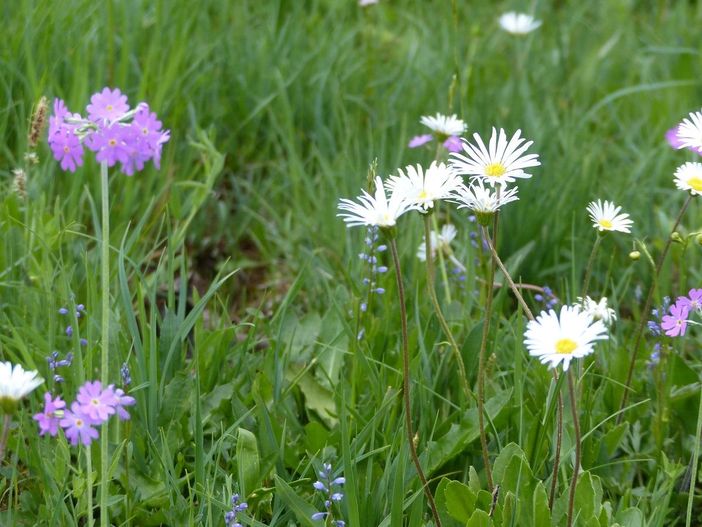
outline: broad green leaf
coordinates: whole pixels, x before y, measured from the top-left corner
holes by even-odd
[[[467,522],[471,517],[475,510],[476,495],[470,487],[458,481],[451,481],[446,486],[444,493],[446,508],[449,514],[457,520],[463,523]]]
[[[533,513],[534,525],[539,526],[546,526],[551,525],[551,514],[548,505],[548,496],[545,487],[540,480],[536,485],[533,495]]]
[[[260,458],[256,438],[254,434],[243,428],[239,428],[236,449],[237,462],[239,481],[241,488],[241,494],[246,497],[258,486],[260,471]]]
[[[466,527],[492,527],[493,523],[489,516],[487,512],[480,510],[476,510],[466,524]]]

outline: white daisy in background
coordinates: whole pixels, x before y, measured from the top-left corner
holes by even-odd
[[[503,186],[514,181],[518,178],[530,178],[531,174],[526,173],[523,169],[539,166],[538,154],[525,154],[526,150],[532,145],[534,141],[527,141],[520,137],[521,130],[517,130],[508,143],[504,129],[500,129],[499,134],[493,126],[491,137],[487,149],[479,134],[475,133],[473,137],[476,144],[463,140],[463,149],[465,153],[452,153],[451,167],[460,174],[481,177],[491,185],[499,184]]]
[[[561,307],[560,318],[553,309],[547,312],[543,311],[536,319],[529,322],[525,334],[525,343],[530,355],[538,358],[543,363],[555,368],[562,362],[564,371],[568,370],[571,360],[593,353],[595,341],[608,338],[607,329],[601,319],[593,321],[589,314],[582,311],[579,306],[566,306]]]
[[[0,406],[7,412],[13,411],[19,401],[45,381],[38,376],[38,371],[25,371],[21,365],[13,365],[9,362],[0,362]]]
[[[702,112],[691,112],[687,118],[684,118],[677,128],[677,141],[675,147],[679,149],[684,148],[702,149]]]
[[[452,195],[450,200],[458,204],[458,208],[468,208],[475,213],[478,220],[481,225],[487,225],[491,217],[500,207],[508,203],[518,200],[516,187],[508,189],[492,190],[485,187],[482,179],[476,177],[469,186],[464,185],[460,185]]]
[[[620,214],[621,208],[608,200],[603,203],[599,200],[590,202],[587,208],[593,223],[593,227],[599,230],[599,232],[610,231],[617,231],[627,233],[631,233],[630,228],[633,223],[629,218],[629,214],[624,213]]]
[[[378,0],[359,0],[359,5],[363,7],[376,4],[380,1]]]
[[[444,164],[434,161],[425,172],[420,165],[406,167],[405,172],[398,168],[398,175],[390,177],[386,182],[387,189],[394,193],[398,192],[406,196],[410,202],[421,207],[421,210],[426,211],[433,207],[435,200],[446,199],[462,184],[462,179]]]
[[[416,148],[425,144],[431,141],[435,138],[442,142],[443,146],[451,152],[456,152],[461,150],[461,145],[460,136],[466,131],[467,127],[466,123],[455,115],[447,116],[437,113],[436,116],[421,116],[420,123],[426,126],[434,133],[416,136],[411,139],[408,145],[411,148]]]
[[[604,297],[598,302],[594,300],[591,297],[587,296],[585,298],[579,297],[577,298],[578,304],[583,312],[589,315],[594,320],[601,320],[608,328],[617,319],[615,310],[609,307],[608,306],[608,301],[606,297]]]
[[[702,164],[697,162],[687,162],[677,168],[674,176],[676,187],[679,189],[689,191],[694,195],[698,195],[702,194]]]
[[[357,226],[376,226],[385,228],[394,226],[398,217],[410,210],[418,210],[419,206],[409,201],[406,195],[401,192],[394,192],[387,198],[382,180],[378,175],[375,179],[375,195],[371,196],[368,192],[362,189],[362,195],[357,198],[358,202],[347,199],[340,199],[338,207],[343,212],[336,215],[342,217],[348,227]]]
[[[430,236],[432,258],[434,258],[439,250],[448,254],[451,253],[450,245],[457,235],[457,229],[451,224],[444,225],[439,233],[435,231],[431,231]],[[416,255],[422,261],[426,261],[426,244],[424,240],[419,246]]]
[[[499,23],[502,29],[512,34],[520,35],[529,33],[541,26],[542,22],[527,14],[514,12],[507,12],[499,17]]]

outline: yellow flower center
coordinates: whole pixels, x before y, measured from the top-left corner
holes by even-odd
[[[598,219],[598,224],[605,229],[611,229],[613,226],[612,222],[610,220],[606,219],[600,219],[599,221]]]
[[[702,192],[702,178],[696,177],[691,177],[687,182],[689,186],[693,189],[698,192]]]
[[[81,428],[83,425],[83,420],[81,419],[76,419],[75,424],[76,427]]]
[[[106,108],[106,110],[110,112],[113,111],[113,105],[107,105]]]
[[[555,345],[556,353],[561,354],[571,354],[577,347],[577,343],[572,340],[567,338],[564,338],[557,341]]]
[[[110,139],[109,141],[108,139],[108,144],[113,147],[117,144],[117,141],[114,139]]]
[[[427,192],[425,190],[421,190],[418,196],[418,199],[421,200],[425,200],[429,197]]]
[[[506,169],[502,163],[498,162],[496,163],[492,163],[488,164],[485,168],[485,174],[490,177],[494,177],[498,178],[502,176],[506,173]]]
[[[70,152],[70,148],[68,146],[64,146],[64,149],[63,149],[65,153],[69,153]]]
[[[91,398],[91,404],[95,406],[99,406],[100,402],[98,399],[93,398],[92,400]]]

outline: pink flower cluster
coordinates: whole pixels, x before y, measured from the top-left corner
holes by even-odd
[[[49,121],[48,141],[55,159],[60,162],[61,169],[75,172],[77,166],[82,166],[83,162],[84,146],[95,153],[97,162],[105,162],[110,168],[119,162],[122,172],[130,176],[144,168],[147,161],[152,160],[156,168],[160,168],[162,146],[170,139],[170,130],[162,130],[162,124],[146,103],[140,102],[135,109],[130,109],[126,96],[117,89],[111,90],[107,87],[92,96],[86,110],[88,115],[87,119],[76,113],[70,113],[61,98],[54,101],[54,112]]]
[[[688,315],[692,312],[702,312],[702,289],[691,289],[687,296],[678,297],[677,301],[669,308],[669,314],[662,317],[661,327],[665,332],[665,334],[672,337],[684,335],[686,331],[688,322]]]
[[[131,419],[125,407],[137,403],[134,398],[125,394],[123,390],[110,385],[104,390],[100,381],[87,381],[79,390],[75,401],[71,404],[70,409],[66,409],[66,404],[59,395],[54,398],[48,391],[44,396],[45,403],[43,412],[37,414],[32,417],[38,423],[41,436],[47,433],[52,436],[56,436],[60,427],[71,444],[75,446],[80,442],[86,446],[99,437],[96,428],[108,420],[111,415],[116,415],[123,420]]]

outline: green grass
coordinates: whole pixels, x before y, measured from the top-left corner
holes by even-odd
[[[474,132],[488,135],[492,126],[522,130],[543,162],[532,179],[520,183],[520,199],[501,215],[499,252],[513,273],[526,283],[551,285],[563,301],[575,301],[595,235],[584,208],[594,198],[616,200],[635,220],[633,236],[607,236],[602,245],[589,291],[608,297],[620,315],[609,338],[582,366],[583,474],[576,501],[582,513],[578,525],[683,526],[689,484],[684,478],[694,450],[700,383],[698,327],[676,342],[659,369],[645,366],[654,342],[648,338],[640,352],[629,409],[621,425],[615,423],[634,332],[651,275],[646,258],[633,263],[627,256],[640,238],[656,259],[685,196],[671,183],[675,167],[694,156],[669,149],[662,134],[702,102],[699,34],[702,6],[684,1],[533,2],[543,27],[522,39],[499,31],[496,18],[519,3],[446,0],[386,0],[362,10],[354,0],[114,1],[109,2],[21,0],[0,5],[5,28],[0,57],[0,356],[50,377],[45,359],[53,350],[77,355],[62,388],[68,400],[83,380],[99,378],[99,167],[91,158],[74,174],[61,172],[44,140],[38,148],[39,163],[27,169],[26,199],[14,192],[12,170],[25,165],[26,133],[33,106],[41,96],[64,98],[72,111],[80,111],[102,86],[119,87],[133,102],[146,99],[171,133],[159,171],[151,167],[131,178],[111,171],[111,373],[127,360],[132,372],[133,419],[110,427],[111,463],[110,512],[113,525],[223,525],[231,494],[239,490],[250,503],[245,525],[314,525],[308,514],[322,505],[311,486],[322,463],[330,461],[347,482],[341,510],[349,526],[424,526],[429,512],[408,455],[401,402],[400,322],[392,271],[380,279],[387,294],[375,297],[358,324],[359,303],[364,301],[363,229],[348,230],[336,216],[337,199],[358,194],[375,159],[380,175],[433,159],[434,149],[408,150],[408,139],[423,132],[419,117],[438,112],[459,114]],[[474,400],[464,401],[453,359],[426,295],[423,265],[413,256],[424,232],[418,216],[401,218],[398,238],[408,299],[414,418],[422,458],[446,525],[473,525],[455,509],[463,502],[489,511]],[[550,486],[555,399],[550,373],[527,355],[521,339],[526,322],[506,288],[498,289],[488,352],[487,400],[491,461],[502,485],[494,525],[531,525]],[[88,484],[84,452],[60,438],[39,438],[31,415],[41,410],[42,388],[21,406],[0,473],[1,525],[85,525]],[[462,350],[472,389],[477,385],[477,360],[483,318],[481,285],[488,259],[470,246],[467,215],[443,205],[438,215],[458,226],[455,255],[470,268],[462,289],[454,280],[448,304],[439,276],[436,289]],[[688,245],[673,244],[654,302],[700,286],[700,247],[692,236]],[[570,415],[566,411],[562,463],[552,525],[563,525],[574,448]],[[58,308],[80,303],[89,310],[68,339]],[[683,235],[700,231],[700,207],[694,200],[679,229]],[[93,445],[93,480],[99,483],[100,449]],[[698,487],[691,524],[702,521]]]

